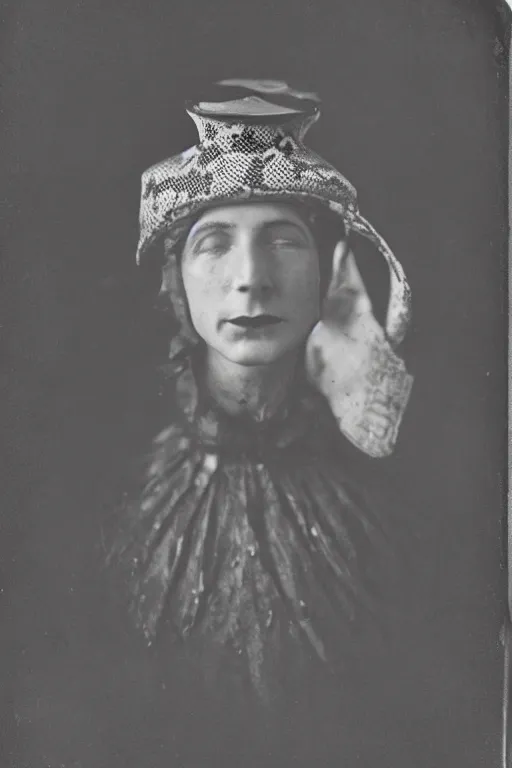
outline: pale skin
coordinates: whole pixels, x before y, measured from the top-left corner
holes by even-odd
[[[247,413],[257,420],[268,418],[277,410],[286,396],[305,340],[320,317],[320,305],[318,252],[310,230],[293,208],[285,204],[260,204],[252,203],[219,207],[206,212],[193,226],[187,238],[182,255],[182,275],[193,325],[206,344],[206,380],[211,394],[225,410],[233,414]]]

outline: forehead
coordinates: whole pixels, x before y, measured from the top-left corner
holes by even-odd
[[[293,224],[305,231],[309,229],[299,214],[291,205],[284,203],[238,203],[212,208],[203,213],[192,228],[192,232],[196,227],[212,224],[227,225],[238,227],[255,229],[259,227],[269,225],[275,222]]]

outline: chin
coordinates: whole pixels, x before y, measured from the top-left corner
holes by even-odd
[[[239,365],[252,366],[271,365],[293,350],[287,347],[283,348],[275,345],[261,344],[245,344],[223,351],[224,356],[232,362]]]

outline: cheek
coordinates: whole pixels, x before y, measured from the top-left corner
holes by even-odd
[[[320,308],[320,277],[318,265],[318,261],[315,257],[315,261],[311,260],[302,264],[297,264],[289,273],[286,281],[288,300],[293,303],[298,314],[306,315],[310,316],[319,314]]]
[[[198,331],[211,325],[215,318],[215,308],[219,306],[219,299],[224,290],[218,270],[212,269],[197,269],[191,268],[183,268],[182,273],[183,284],[191,318]]]
[[[225,276],[226,270],[222,268],[222,264],[214,262],[210,264],[198,263],[193,263],[189,266],[184,266],[182,272],[183,283],[186,291],[198,295],[208,295],[213,292],[217,294],[225,289]]]

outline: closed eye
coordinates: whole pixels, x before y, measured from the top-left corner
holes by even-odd
[[[262,238],[265,245],[275,248],[281,248],[285,249],[290,248],[299,249],[309,247],[309,243],[305,234],[293,223],[274,222],[265,227]]]
[[[227,252],[231,246],[231,238],[225,233],[212,233],[196,240],[193,250],[195,254],[204,254],[221,255]]]
[[[270,241],[268,245],[271,249],[284,251],[288,250],[292,250],[297,251],[305,248],[306,244],[299,239],[279,238],[275,238]]]
[[[285,250],[288,248],[292,248],[296,250],[301,247],[301,243],[299,243],[294,240],[284,240],[278,239],[280,240],[273,240],[270,244],[271,247],[276,249]]]

